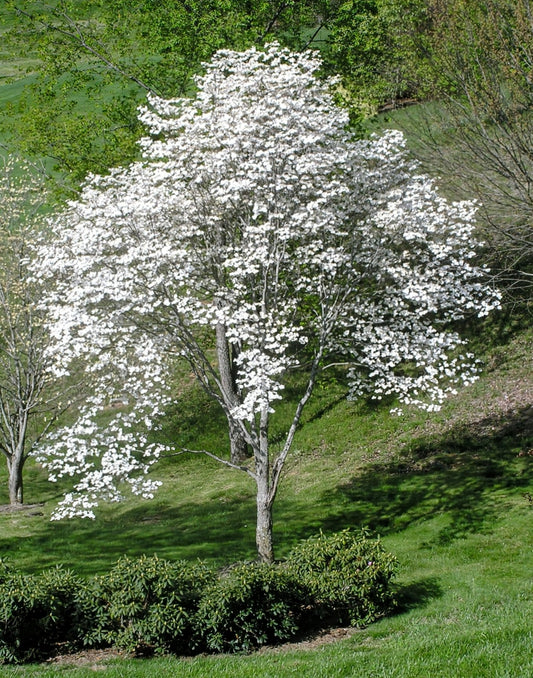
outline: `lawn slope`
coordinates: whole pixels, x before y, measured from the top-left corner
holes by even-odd
[[[484,375],[478,382],[451,399],[439,413],[430,415],[413,410],[394,418],[383,405],[347,403],[337,381],[322,382],[298,437],[275,508],[276,553],[282,558],[296,541],[322,528],[326,532],[365,525],[381,535],[386,546],[400,561],[398,614],[357,632],[332,634],[337,642],[309,642],[244,657],[163,658],[148,660],[89,658],[90,664],[73,667],[67,663],[20,668],[0,667],[0,676],[93,676],[95,666],[110,676],[328,676],[392,676],[528,677],[533,675],[532,617],[533,515],[533,332],[527,331],[488,352]],[[26,485],[28,500],[37,505],[26,511],[0,514],[0,553],[25,571],[37,571],[60,562],[81,574],[103,572],[121,555],[157,554],[168,558],[202,558],[219,565],[254,557],[254,497],[248,478],[203,458],[180,456],[163,460],[155,472],[165,483],[153,502],[130,501],[102,509],[96,521],[49,522],[48,518],[61,489],[47,483],[39,468],[31,467]],[[191,442],[192,430],[201,431],[202,446],[216,445],[224,426],[213,406],[193,390],[187,403],[169,423],[165,433]],[[5,475],[0,475],[0,502],[5,502]]]

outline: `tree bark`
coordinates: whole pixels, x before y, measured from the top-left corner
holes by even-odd
[[[238,465],[244,462],[249,456],[248,446],[238,427],[234,426],[232,421],[228,420],[228,428],[230,436],[230,458],[232,463]]]
[[[9,501],[11,505],[19,505],[23,503],[23,458],[14,457],[7,461],[9,477],[8,483],[9,493]]]
[[[257,486],[256,503],[257,512],[256,527],[256,544],[259,557],[262,562],[270,563],[274,562],[273,537],[273,524],[272,515],[273,497],[270,485],[270,468],[268,434],[269,413],[266,407],[260,415],[259,443],[255,450],[255,474]]]
[[[274,562],[273,535],[272,503],[268,497],[268,490],[266,493],[259,489],[259,481],[256,500],[257,508],[256,539],[256,543],[259,559],[263,562],[270,563]]]
[[[230,347],[227,340],[225,328],[222,324],[218,324],[216,331],[216,337],[217,357],[219,368],[222,391],[225,398],[232,408],[240,404],[234,375],[234,367]],[[226,414],[228,421],[228,426],[230,441],[230,459],[232,463],[237,465],[241,463],[250,456],[247,443],[237,423],[233,420],[229,414]]]

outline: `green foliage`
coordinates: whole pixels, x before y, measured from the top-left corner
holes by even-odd
[[[420,0],[350,0],[341,4],[331,21],[329,48],[326,53],[329,68],[343,76],[343,85],[346,91],[345,98],[347,102],[367,115],[374,109],[384,104],[394,104],[400,99],[416,96],[419,88],[419,74],[420,60],[414,48],[414,39],[421,40],[428,26],[427,2]]]
[[[121,558],[107,575],[95,578],[93,610],[96,616],[96,625],[85,635],[85,642],[92,645],[109,644],[140,654],[147,654],[167,652],[189,653],[194,644],[194,616],[204,589],[214,580],[214,574],[202,563],[172,562],[154,557],[144,556],[138,559]]]
[[[395,557],[385,551],[380,541],[369,537],[369,533],[365,529],[356,534],[348,529],[329,536],[322,534],[310,538],[294,548],[289,555],[286,564],[289,572],[309,590],[316,611],[321,618],[325,618],[333,623],[348,624],[355,626],[365,625],[375,620],[389,610],[393,601],[391,589],[391,581],[396,571],[397,562]]]
[[[149,91],[165,97],[182,96],[190,92],[192,77],[218,48],[242,49],[277,38],[293,48],[302,47],[303,28],[316,23],[319,2],[261,0],[253,3],[245,0],[190,0],[186,2],[142,0],[133,3],[122,0],[93,0],[89,2],[58,0],[52,3],[35,0],[24,5],[9,0],[2,17],[9,30],[3,35],[8,55],[32,54],[34,71],[19,96],[10,102],[0,120],[0,132],[11,146],[33,157],[46,158],[68,188],[76,187],[88,172],[104,173],[109,167],[130,162],[136,155],[136,142],[143,133],[137,119],[137,108]]]
[[[0,662],[19,662],[40,659],[53,655],[59,643],[65,649],[71,649],[77,646],[80,635],[80,625],[84,616],[83,594],[85,587],[83,581],[70,572],[59,567],[48,570],[38,576],[22,574],[0,562]]]
[[[327,538],[321,535],[303,543],[293,551],[288,562],[274,565],[259,563],[239,564],[223,571],[217,576],[201,562],[167,561],[154,556],[119,560],[108,574],[85,581],[60,568],[51,569],[40,575],[22,575],[0,560],[0,663],[25,662],[52,656],[58,647],[68,651],[80,646],[114,646],[139,655],[170,653],[191,654],[206,649],[212,652],[242,652],[292,639],[304,627],[309,628],[326,620],[344,623],[354,620],[367,623],[383,613],[390,598],[387,586],[394,571],[394,558],[384,552],[379,542],[372,541],[364,534],[355,536],[346,531]]]
[[[198,625],[204,636],[204,642],[209,650],[219,652],[230,652],[249,651],[263,645],[277,643],[294,637],[299,627],[299,621],[306,596],[305,590],[291,574],[274,565],[260,564],[243,564],[230,569],[216,584],[207,591],[199,609],[198,618]]]

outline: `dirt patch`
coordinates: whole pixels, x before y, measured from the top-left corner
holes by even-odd
[[[280,653],[294,650],[303,651],[309,651],[325,645],[327,645],[352,636],[358,632],[358,629],[351,627],[341,627],[324,630],[294,642],[290,642],[274,646],[265,646],[258,651],[259,654],[268,653]]]
[[[18,513],[22,512],[31,515],[43,515],[42,511],[39,510],[44,506],[44,503],[39,503],[37,504],[17,504],[13,505],[9,504],[4,505],[0,505],[0,513]]]
[[[46,661],[47,665],[51,664],[65,666],[76,666],[85,667],[96,671],[101,670],[105,670],[108,661],[119,658],[123,658],[127,655],[115,649],[110,648],[106,649],[93,649],[71,654],[58,655]]]
[[[90,650],[69,654],[60,654],[46,661],[45,665],[56,665],[64,667],[84,667],[94,671],[105,670],[110,660],[129,658],[133,656],[109,647],[108,649]],[[310,651],[322,646],[350,637],[359,631],[351,627],[342,627],[324,630],[295,641],[273,646],[265,646],[258,650],[257,654],[290,652],[294,650],[301,651]],[[184,657],[180,659],[189,659],[192,657]]]

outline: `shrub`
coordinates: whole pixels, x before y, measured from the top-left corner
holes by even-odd
[[[172,562],[157,558],[144,556],[135,560],[124,558],[120,559],[110,573],[94,580],[94,600],[93,609],[97,619],[94,627],[85,634],[85,642],[92,645],[109,644],[140,654],[171,652],[189,653],[195,642],[194,618],[203,590],[214,581],[214,574],[201,563],[190,564],[184,561]]]
[[[262,564],[243,564],[233,568],[223,575],[219,579],[206,593],[199,610],[197,623],[204,635],[204,641],[208,650],[219,652],[230,652],[249,651],[263,645],[287,640],[293,637],[298,630],[302,604],[305,599],[305,592],[290,573],[277,566]]]
[[[328,536],[320,535],[309,538],[293,549],[284,565],[295,579],[310,592],[311,606],[320,619],[333,623],[361,626],[370,623],[383,614],[390,608],[392,601],[390,583],[396,569],[396,560],[394,556],[386,552],[379,540],[370,538],[368,532],[363,530],[357,533],[347,530]]]
[[[348,530],[327,537],[321,534],[304,541],[292,551],[286,562],[276,565],[240,564],[217,576],[202,563],[174,562],[144,556],[138,559],[121,558],[108,574],[85,581],[60,567],[37,575],[22,575],[0,559],[0,662],[37,661],[52,655],[60,648],[62,652],[77,649],[80,645],[97,646],[113,645],[138,654],[169,652],[187,654],[205,649],[215,652],[239,652],[289,640],[304,626],[328,623],[367,624],[386,612],[392,601],[390,585],[396,566],[395,558],[384,550],[379,540],[370,539],[367,532],[353,533]]]
[[[20,662],[41,659],[52,655],[56,652],[59,645],[69,650],[77,646],[80,637],[79,624],[83,616],[83,610],[80,604],[85,586],[83,581],[67,570],[56,568],[47,571],[38,576],[20,574],[1,562],[0,569],[0,662]]]
[[[13,574],[13,570],[9,563],[4,559],[0,557],[0,586],[3,585],[6,580]]]

